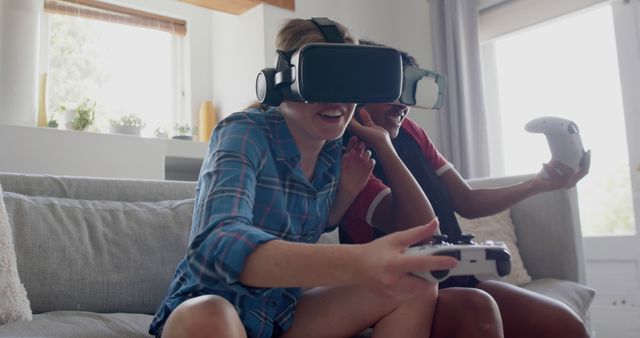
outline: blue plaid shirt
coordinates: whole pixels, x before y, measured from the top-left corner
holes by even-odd
[[[272,337],[275,322],[282,330],[288,329],[293,319],[293,312],[301,292],[300,288],[257,288],[244,285],[238,281],[247,258],[260,244],[276,239],[298,242],[315,243],[323,232],[328,231],[328,214],[338,186],[341,152],[340,140],[327,142],[320,153],[312,180],[308,180],[299,166],[300,154],[281,113],[274,108],[266,112],[245,112],[233,114],[219,123],[212,135],[207,156],[204,161],[196,189],[196,197],[189,245],[187,255],[179,264],[168,292],[151,325],[149,332],[155,334],[176,307],[189,298],[211,294],[222,296],[235,305],[249,337]]]

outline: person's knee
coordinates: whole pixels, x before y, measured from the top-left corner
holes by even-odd
[[[477,317],[476,328],[479,332],[492,333],[502,331],[501,318],[498,306],[494,299],[487,292],[477,289],[466,289],[463,305],[471,311]]]
[[[476,336],[489,337],[498,336],[502,329],[502,322],[498,306],[493,297],[486,292],[478,289],[466,288],[451,288],[440,291],[437,311],[441,311],[455,315],[456,320],[460,322],[455,327],[465,332],[473,332]]]
[[[225,299],[217,296],[200,296],[186,301],[176,308],[167,321],[162,335],[163,338],[184,337],[245,337],[244,329],[235,308]]]

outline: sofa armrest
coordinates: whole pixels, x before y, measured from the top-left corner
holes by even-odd
[[[585,283],[585,267],[577,199],[576,188],[565,190],[558,190],[539,194],[514,205],[511,209],[511,217],[516,228],[517,244],[525,266],[527,270],[533,279],[552,278],[568,280],[583,284]],[[532,177],[532,175],[522,175],[494,178],[484,178],[469,180],[468,182],[473,188],[497,187],[516,184]]]

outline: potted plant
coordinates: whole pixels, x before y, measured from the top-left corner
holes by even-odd
[[[47,126],[47,127],[51,128],[56,129],[59,127],[59,123],[56,118],[55,114],[51,114],[48,119]]]
[[[134,135],[139,136],[142,128],[146,125],[142,122],[141,118],[134,114],[130,114],[122,116],[118,119],[113,119],[109,120],[111,133],[117,134]]]
[[[60,110],[65,112],[66,121],[65,125],[66,129],[71,129],[80,131],[84,131],[93,124],[95,118],[95,114],[96,102],[89,99],[87,99],[79,105],[74,109],[69,109],[64,106],[60,106]]]
[[[166,130],[162,127],[157,127],[154,132],[154,136],[157,138],[162,139],[168,139],[168,134]]]
[[[192,140],[193,138],[193,130],[188,123],[186,124],[176,124],[174,128],[175,132],[175,135],[171,138],[175,139],[188,140]]]

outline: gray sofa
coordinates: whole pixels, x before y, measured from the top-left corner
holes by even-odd
[[[123,180],[0,173],[0,183],[4,190],[4,198],[13,231],[19,274],[26,289],[34,316],[32,321],[11,323],[0,326],[0,337],[146,337],[149,323],[170,282],[175,266],[184,254],[189,233],[195,182]],[[585,317],[594,291],[583,286],[585,278],[575,192],[570,190],[547,193],[522,202],[512,209],[512,216],[516,225],[520,249],[525,265],[534,281],[526,287],[559,299],[571,306],[580,316]],[[472,185],[500,184],[518,181],[521,177],[474,181]]]

